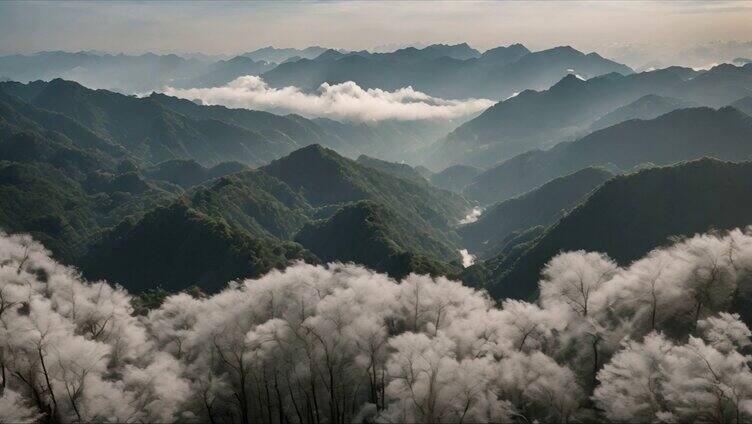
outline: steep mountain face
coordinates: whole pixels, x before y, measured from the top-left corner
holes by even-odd
[[[84,275],[91,279],[105,278],[119,282],[130,289],[136,291],[160,287],[170,291],[182,290],[193,283],[208,292],[220,291],[227,282],[243,277],[258,276],[274,268],[283,267],[294,259],[316,260],[295,243],[283,243],[270,239],[252,237],[244,231],[195,211],[179,202],[168,207],[160,208],[146,214],[143,219],[135,223],[129,220],[123,222],[92,246],[80,265]]]
[[[360,263],[378,271],[387,273],[396,278],[400,278],[412,272],[435,274],[440,273],[444,274],[460,269],[455,247],[414,225],[383,205],[367,200],[363,200],[343,207],[327,220],[323,220],[306,225],[297,235],[295,240],[314,253],[325,262],[336,261]],[[439,262],[436,258],[447,261],[454,261],[453,265]]]
[[[425,182],[426,180],[421,174],[412,167],[403,163],[397,163],[385,161],[364,155],[362,155],[357,158],[356,162],[360,164],[380,171],[391,175],[416,181]]]
[[[548,227],[585,199],[589,193],[614,175],[601,168],[586,168],[573,173],[553,180],[521,196],[498,203],[486,209],[477,221],[463,226],[458,230],[464,246],[472,253],[484,258],[496,255],[508,241],[512,233],[523,231],[536,226]]]
[[[90,202],[81,186],[56,168],[47,164],[15,163],[3,161],[0,165],[0,222],[3,230],[7,232],[28,232],[56,254],[61,260],[68,261],[84,250],[85,240],[97,230],[97,217],[91,210]]]
[[[428,152],[427,165],[446,166],[454,164],[463,164],[483,167],[490,166],[531,149],[550,147],[553,143],[585,133],[588,127],[604,113],[631,102],[647,94],[665,91],[665,87],[680,84],[681,78],[673,72],[654,72],[626,76],[610,74],[584,81],[570,74],[546,91],[525,91],[516,96],[492,106],[476,118],[465,123],[436,143]]]
[[[529,52],[521,44],[492,50],[481,56],[465,45],[452,46],[430,46],[424,49],[407,48],[390,53],[376,54],[365,52],[323,54],[314,60],[301,60],[283,64],[262,75],[265,81],[275,87],[294,85],[313,90],[325,82],[332,84],[353,81],[364,88],[378,88],[390,90],[411,86],[415,89],[441,98],[482,98],[503,99],[528,88],[545,89],[571,71],[590,77],[613,72],[632,73],[628,67],[605,59],[593,53],[587,55],[569,47],[559,47],[538,52]]]
[[[304,198],[283,182],[261,171],[253,170],[228,175],[197,188],[192,192],[188,201],[193,208],[215,218],[221,218],[255,236],[275,237],[284,240],[291,240],[313,213],[313,209]]]
[[[128,215],[139,216],[151,208],[165,204],[182,192],[180,188],[166,182],[144,180],[129,167],[120,168],[120,163],[129,163],[127,151],[63,115],[34,107],[16,98],[0,93],[0,164],[2,200],[0,207],[0,226],[6,231],[29,231],[55,253],[57,257],[68,262],[72,261],[86,250],[86,242],[104,228],[115,225]]]
[[[330,136],[317,143],[335,150],[339,153],[351,158],[356,158],[362,154],[390,161],[416,163],[420,162],[423,149],[431,144],[438,138],[455,128],[459,123],[454,121],[446,120],[430,120],[404,121],[388,120],[376,122],[342,122],[321,118],[312,121],[327,132]]]
[[[464,165],[453,165],[435,174],[432,174],[429,179],[431,183],[441,188],[455,192],[460,193],[464,187],[471,183],[477,176],[483,172],[481,169]]]
[[[654,119],[673,110],[699,106],[695,103],[677,99],[650,94],[640,98],[629,104],[616,109],[603,116],[591,125],[589,131],[596,131],[628,120],[637,119],[647,120]]]
[[[371,123],[341,122],[322,118],[310,120],[298,115],[279,116],[271,113],[244,109],[233,109],[222,106],[203,106],[187,100],[154,93],[149,98],[170,110],[200,120],[213,119],[236,125],[260,134],[266,139],[282,145],[293,143],[296,148],[312,144],[319,144],[335,149],[341,154],[354,158],[364,154],[392,160],[417,160],[418,150],[430,144],[437,138],[454,128],[456,124],[450,121],[384,121]]]
[[[317,145],[312,145],[297,151],[260,169],[284,182],[294,190],[302,195],[314,207],[340,204],[369,199],[384,204],[404,218],[414,221],[419,227],[432,228],[447,232],[471,209],[465,199],[458,195],[432,187],[428,184],[397,178],[347,159],[330,150]]]
[[[749,94],[752,89],[752,68],[736,67],[732,65],[720,65],[708,71],[698,72],[676,67],[624,76],[616,74],[610,74],[584,81],[570,74],[546,91],[526,91],[514,97],[492,106],[476,118],[460,126],[427,150],[426,165],[442,167],[454,164],[464,164],[485,167],[490,166],[529,150],[539,148],[548,148],[561,141],[573,139],[585,135],[593,124],[607,113],[636,101],[642,97],[650,94],[675,98],[686,103],[720,107]]]
[[[31,161],[44,160],[78,174],[97,169],[113,170],[117,162],[129,156],[126,150],[114,143],[99,136],[89,129],[63,115],[34,107],[20,99],[0,91],[0,135],[4,136],[3,157],[8,160],[21,161]]]
[[[292,259],[315,261],[315,257],[296,244],[282,241],[274,237],[289,238],[309,219],[297,211],[309,207],[283,184],[271,178],[253,178],[242,175],[218,180],[207,188],[195,190],[189,199],[173,203],[185,193],[178,185],[187,189],[199,183],[248,168],[238,163],[223,163],[208,169],[190,160],[174,160],[141,169],[129,151],[61,114],[38,108],[0,92],[0,229],[12,232],[28,232],[41,241],[61,260],[76,265],[93,278],[105,277],[137,290],[162,286],[177,290],[194,283],[209,291],[220,289],[228,279],[261,274]],[[172,266],[181,267],[181,272],[171,271]],[[211,213],[211,218],[196,211]]]
[[[508,160],[478,176],[463,192],[467,197],[486,204],[511,198],[523,193],[552,179],[588,166],[604,166],[619,173],[644,164],[665,165],[681,161],[707,156],[728,160],[744,160],[752,155],[752,144],[748,143],[752,135],[752,118],[731,107],[725,107],[720,109],[696,108],[677,110],[648,121],[632,120],[595,132],[574,142],[562,143],[547,151],[533,150]]]
[[[716,229],[720,230],[744,227],[752,222],[752,162],[732,163],[709,159],[702,159],[669,167],[647,169],[638,173],[614,177],[588,197],[587,201],[573,210],[539,237],[516,261],[500,265],[488,286],[490,294],[496,298],[530,298],[536,294],[539,273],[545,263],[557,252],[579,250],[604,252],[621,264],[626,264],[659,246],[669,243],[669,237],[690,235]]]

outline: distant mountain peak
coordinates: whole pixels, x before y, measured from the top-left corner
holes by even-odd
[[[314,60],[334,60],[339,59],[347,55],[343,53],[334,49],[327,49],[319,55],[314,58]]]
[[[571,72],[566,75],[558,82],[551,88],[552,90],[575,86],[582,84],[587,82],[579,77],[573,72]]]
[[[548,52],[549,53],[563,53],[570,54],[583,55],[585,54],[569,45],[566,45],[562,46],[558,46],[545,50],[541,51],[540,53]]]

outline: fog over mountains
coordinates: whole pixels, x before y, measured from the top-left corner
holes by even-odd
[[[321,47],[260,49],[232,56],[44,52],[0,57],[0,350],[0,422],[308,422],[746,422],[752,420],[752,285],[752,62],[723,63],[701,70],[676,66],[639,71],[595,53],[562,46],[533,51],[519,43],[481,51],[461,42],[374,52]]]

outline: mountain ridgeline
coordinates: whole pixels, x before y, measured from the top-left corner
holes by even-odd
[[[511,198],[523,193],[550,180],[589,166],[602,166],[617,172],[629,171],[636,167],[668,164],[708,156],[726,160],[745,160],[752,157],[752,118],[732,107],[724,107],[716,110],[704,107],[675,110],[652,120],[630,120],[593,133],[573,142],[561,143],[548,150],[532,150],[505,161],[479,175],[462,191],[467,197],[486,204]]]
[[[87,278],[112,280],[139,292],[157,288],[178,292],[194,285],[207,292],[219,291],[227,281],[259,276],[297,261],[312,263],[354,262],[399,279],[413,272],[461,278],[466,284],[484,288],[494,297],[534,298],[541,269],[561,250],[602,250],[623,265],[678,236],[751,224],[747,207],[749,162],[752,158],[751,67],[722,65],[703,71],[675,67],[640,73],[598,56],[563,47],[533,53],[520,44],[481,52],[460,44],[400,49],[390,53],[350,52],[319,48],[300,50],[267,49],[214,61],[175,80],[175,86],[204,87],[219,85],[238,73],[259,74],[273,87],[292,85],[305,88],[351,80],[366,88],[395,89],[410,85],[431,95],[449,98],[489,95],[503,100],[463,125],[448,121],[345,122],[207,105],[156,93],[136,97],[63,80],[0,83],[0,227],[7,232],[29,232],[63,262],[77,266]]]
[[[685,237],[714,230],[726,230],[749,225],[752,221],[752,202],[749,195],[752,191],[752,162],[734,163],[705,158],[671,166],[652,168],[612,178],[588,196],[587,200],[575,208],[539,236],[515,257],[491,261],[487,264],[500,267],[488,272],[494,276],[483,284],[493,297],[529,299],[536,297],[540,272],[548,260],[559,252],[580,250],[603,252],[621,264],[627,264],[656,248],[670,243],[672,237]]]
[[[456,272],[459,267],[459,239],[453,227],[472,208],[460,195],[433,187],[424,179],[399,177],[356,162],[314,143],[300,149],[295,139],[327,134],[313,122],[299,117],[281,117],[267,113],[202,106],[163,96],[135,98],[100,90],[90,90],[71,82],[56,80],[49,83],[2,83],[0,94],[0,227],[9,232],[28,232],[45,244],[61,260],[79,267],[86,277],[113,280],[137,291],[161,287],[174,292],[195,285],[208,292],[220,290],[227,281],[261,274],[299,260],[317,264],[322,258],[372,264],[378,270],[400,276],[415,271],[441,273]],[[362,243],[361,256],[332,256],[321,246],[315,230],[349,221],[352,229],[362,222],[343,219],[353,207],[364,206],[385,219],[373,227],[380,237],[377,241],[371,232],[345,232],[349,240],[329,240],[332,244]],[[257,154],[265,152],[270,161],[288,149],[294,152],[253,170],[248,165],[267,163]],[[392,259],[376,265],[371,258],[380,256],[385,245]],[[228,132],[239,137],[221,139]],[[250,142],[265,146],[261,151]]]
[[[209,167],[224,161],[236,161],[255,166],[262,165],[302,147],[313,144],[319,144],[336,149],[346,155],[355,158],[362,154],[394,159],[403,156],[414,157],[416,150],[430,143],[451,128],[451,123],[413,122],[388,121],[381,123],[342,123],[324,119],[311,120],[297,115],[278,116],[271,113],[244,109],[232,109],[221,106],[203,106],[189,101],[155,93],[140,98],[103,90],[92,90],[74,82],[57,79],[49,82],[37,81],[26,84],[14,82],[0,82],[0,92],[36,108],[58,113],[68,117],[133,158],[144,163],[153,164],[172,159],[191,159]]]
[[[470,251],[483,257],[493,256],[502,249],[504,244],[520,231],[537,226],[547,227],[555,222],[584,200],[588,194],[614,175],[602,168],[585,168],[571,174],[554,179],[533,190],[518,197],[489,206],[477,220],[460,228],[460,234],[464,244]]]
[[[314,59],[302,59],[282,64],[263,75],[264,80],[275,87],[294,85],[313,90],[326,81],[331,84],[352,81],[365,88],[379,88],[391,91],[408,86],[431,95],[444,98],[480,98],[503,99],[526,89],[546,89],[570,71],[589,77],[615,72],[626,74],[634,72],[628,67],[604,58],[595,53],[584,54],[568,46],[533,52],[519,44],[491,49],[482,54],[464,44],[454,46],[436,45],[421,49],[407,48],[388,53],[351,52],[343,53],[330,50]]]
[[[481,115],[463,124],[426,150],[425,164],[437,169],[455,164],[489,167],[530,150],[550,148],[561,141],[571,141],[605,125],[618,123],[620,119],[653,118],[665,112],[692,104],[717,108],[724,106],[752,93],[752,67],[723,64],[706,71],[697,71],[676,67],[627,75],[612,73],[584,80],[572,74],[568,75],[547,90],[539,91],[527,90],[516,96],[498,103],[484,111]]]
[[[463,42],[456,45],[436,44],[421,48],[409,47],[383,53],[337,50],[316,46],[300,49],[266,47],[234,56],[190,56],[146,54],[137,56],[104,54],[89,52],[72,53],[57,51],[32,54],[0,56],[0,74],[12,80],[25,82],[61,78],[76,81],[88,87],[105,89],[127,93],[144,93],[170,86],[178,88],[193,88],[222,86],[241,76],[258,75],[275,87],[296,86],[305,89],[316,89],[323,83],[334,84],[352,80],[362,87],[393,90],[409,86],[438,97],[451,98],[479,97],[501,99],[528,88],[545,89],[570,71],[589,77],[614,72],[626,74],[633,72],[629,67],[604,58],[595,53],[585,54],[567,46],[532,52],[521,44],[492,48],[482,53]]]

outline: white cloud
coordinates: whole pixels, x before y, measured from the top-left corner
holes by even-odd
[[[478,207],[474,207],[465,217],[459,221],[460,225],[472,223],[476,222],[478,220],[482,213],[482,209]]]
[[[296,113],[309,117],[325,117],[334,119],[363,121],[444,119],[454,119],[478,113],[495,103],[493,100],[480,99],[449,100],[433,97],[408,87],[392,91],[377,89],[363,89],[352,81],[331,85],[327,83],[322,84],[316,92],[307,93],[294,86],[279,88],[272,88],[258,76],[242,76],[222,87],[207,88],[177,89],[169,86],[164,90],[164,94],[194,100],[199,99],[205,104],[280,112]]]
[[[475,260],[475,256],[469,253],[467,249],[460,249],[459,252],[462,258],[462,266],[466,268],[474,264]]]

